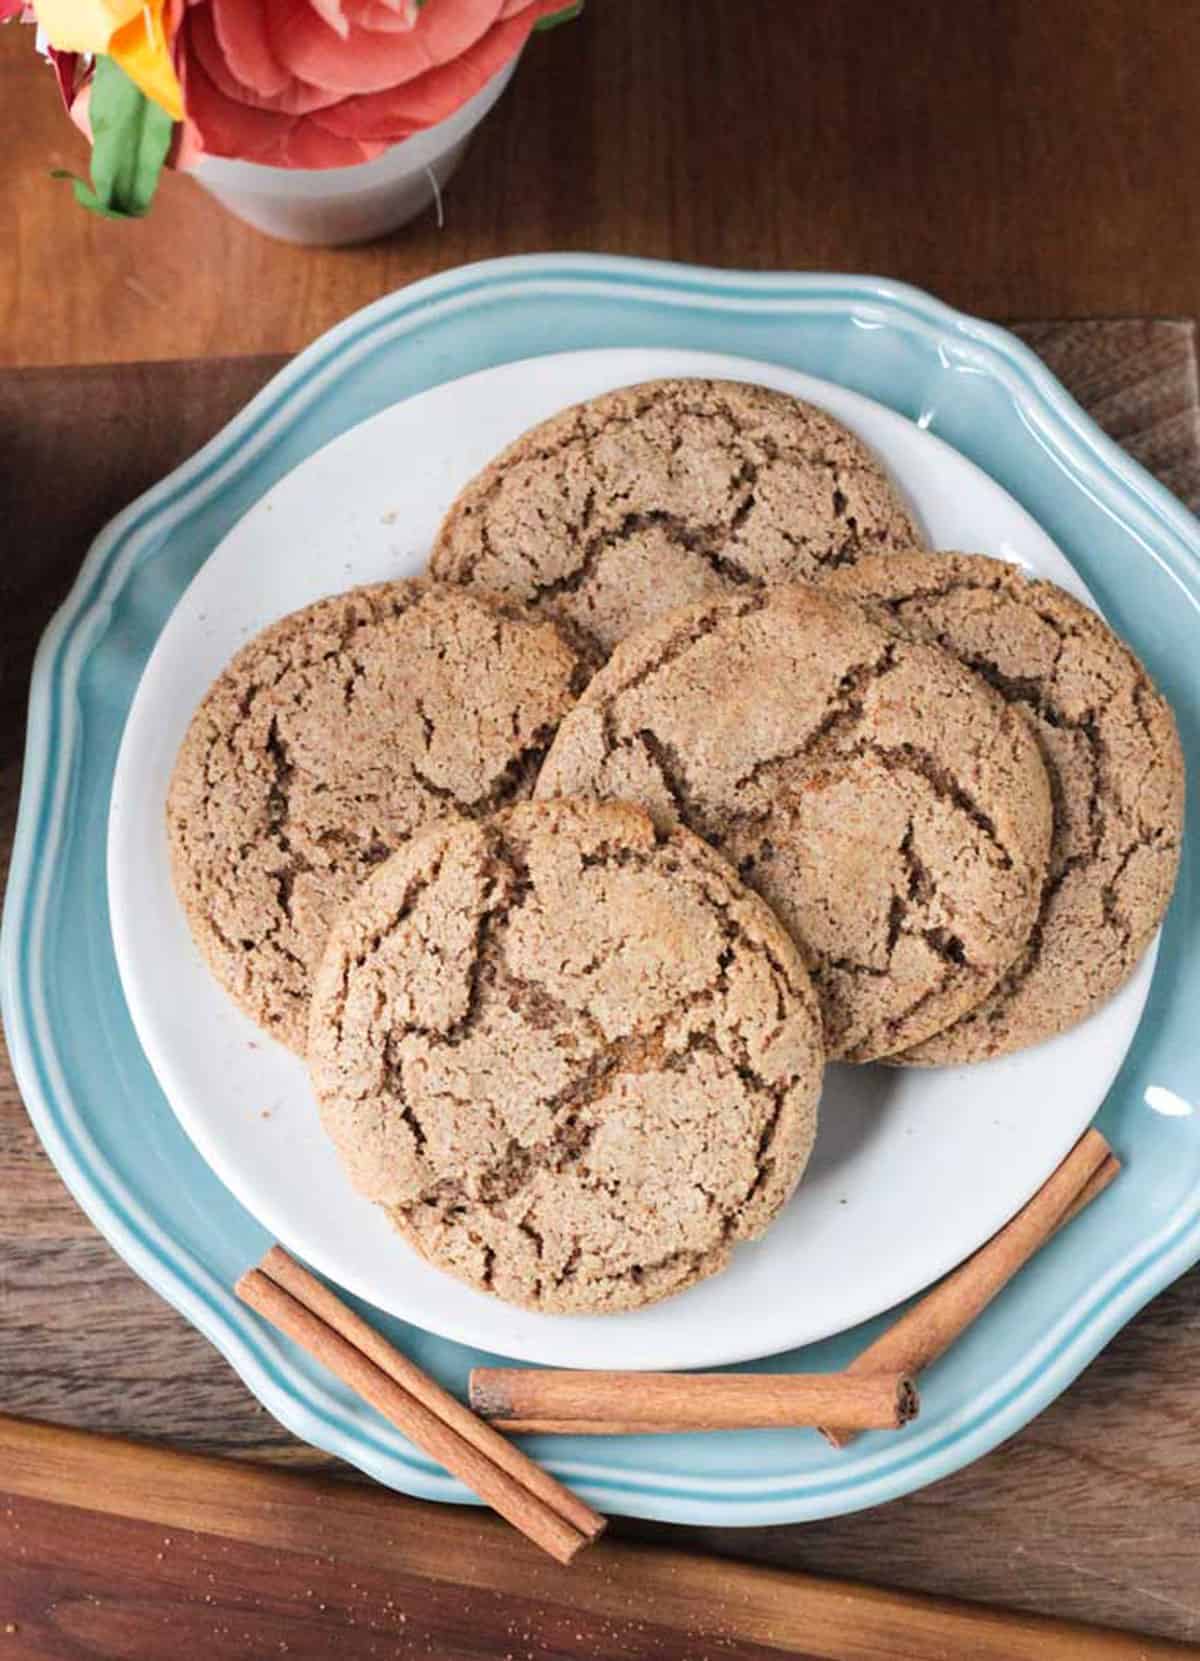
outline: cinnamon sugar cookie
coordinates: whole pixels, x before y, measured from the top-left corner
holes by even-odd
[[[167,816],[174,882],[195,939],[215,976],[249,1015],[294,1050],[304,1049],[310,977],[336,910],[370,869],[427,822],[444,814],[474,817],[529,794],[540,759],[580,685],[581,663],[553,623],[486,596],[414,580],[364,587],[317,602],[267,628],[243,647],[201,701],[181,748],[169,790]]]
[[[1179,864],[1185,778],[1183,758],[1171,711],[1133,654],[1098,615],[1050,582],[1031,579],[1018,567],[979,555],[916,553],[866,561],[852,572],[837,573],[829,587],[869,603],[875,614],[909,638],[935,642],[969,665],[1029,720],[1040,744],[1054,791],[1055,825],[1049,868],[1033,930],[1025,947],[993,992],[957,1022],[893,1059],[924,1065],[981,1060],[1031,1045],[1075,1025],[1112,994],[1129,976],[1165,913]]]
[[[825,568],[852,563],[864,553],[922,545],[913,520],[882,466],[858,438],[825,412],[782,393],[748,383],[684,379],[651,382],[602,395],[552,417],[511,444],[461,492],[445,518],[433,550],[430,570],[438,578],[492,589],[575,624],[604,656],[617,641],[675,605],[741,587],[810,579]]]
[[[812,1149],[823,1060],[819,1011],[800,960],[777,920],[709,848],[680,827],[660,832],[636,807],[594,802],[523,804],[479,822],[447,822],[414,839],[369,877],[337,920],[315,980],[307,1058],[322,1117],[356,1189],[386,1207],[400,1232],[438,1267],[514,1303],[546,1311],[606,1312],[649,1304],[723,1268],[737,1242],[759,1235],[788,1198]]]
[[[863,1061],[913,1046],[964,1014],[991,990],[1022,950],[1034,923],[1047,865],[1052,810],[1046,773],[1027,723],[995,691],[937,647],[902,640],[856,607],[810,588],[792,586],[710,601],[673,612],[620,645],[561,726],[537,782],[535,797],[589,794],[641,801],[665,824],[680,819],[724,854],[788,926],[815,980],[830,1054]]]

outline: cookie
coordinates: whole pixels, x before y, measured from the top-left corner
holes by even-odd
[[[772,914],[709,848],[681,828],[660,831],[634,806],[591,802],[522,804],[481,822],[444,824],[412,841],[369,878],[335,924],[315,982],[307,1057],[324,1123],[357,1190],[386,1207],[400,1232],[435,1265],[511,1302],[545,1311],[592,1313],[630,1309],[670,1295],[724,1267],[736,1243],[761,1234],[793,1190],[812,1149],[823,1061],[819,1010],[799,957]]]
[[[514,442],[463,490],[448,512],[434,546],[430,570],[437,578],[490,588],[577,625],[603,658],[620,639],[673,607],[741,587],[810,579],[825,568],[852,563],[864,553],[923,545],[909,512],[879,462],[856,436],[822,410],[757,385],[706,380],[662,380],[608,393],[552,417]]]
[[[831,588],[869,602],[876,614],[910,638],[936,642],[966,663],[1032,724],[1049,773],[1056,808],[1052,852],[1035,925],[1023,951],[991,994],[958,1022],[894,1059],[926,1065],[976,1061],[1017,1050],[1067,1030],[1104,1002],[1131,973],[1167,909],[1179,863],[1184,797],[1184,764],[1172,713],[1133,654],[1095,613],[1052,583],[1030,579],[1016,566],[978,555],[916,554],[870,560],[831,579]]]
[[[242,648],[200,703],[183,742],[169,788],[167,819],[174,882],[195,939],[216,978],[252,1018],[294,1050],[304,1049],[310,980],[334,915],[368,871],[431,819],[446,814],[473,819],[529,794],[540,759],[581,684],[581,662],[553,623],[481,594],[416,581],[364,587],[316,603],[267,628]]]
[[[904,641],[853,606],[811,588],[793,586],[716,600],[672,613],[620,645],[560,728],[539,777],[534,797],[594,795],[639,800],[665,824],[677,817],[734,863],[743,879],[767,900],[797,941],[821,999],[829,1054],[861,1062],[915,1045],[981,1001],[1022,950],[1034,922],[1047,864],[1052,809],[1046,773],[1027,723],[992,689],[938,647]]]

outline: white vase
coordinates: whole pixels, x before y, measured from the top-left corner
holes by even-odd
[[[233,215],[271,236],[291,243],[332,245],[366,241],[398,228],[429,208],[458,167],[473,132],[498,99],[515,71],[515,57],[451,116],[391,148],[375,160],[348,167],[314,170],[281,168],[216,157],[202,157],[193,175]]]

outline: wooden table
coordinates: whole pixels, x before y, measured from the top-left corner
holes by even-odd
[[[1184,0],[593,0],[584,21],[538,37],[447,197],[445,230],[428,223],[366,250],[318,253],[274,246],[227,218],[185,178],[168,179],[148,221],[116,228],[77,211],[49,166],[81,167],[84,148],[57,108],[52,78],[31,64],[25,30],[0,31],[0,147],[5,191],[0,266],[0,362],[32,364],[294,350],[356,306],[420,274],[493,254],[550,249],[626,252],[722,265],[878,271],[928,287],[969,310],[995,317],[1200,314],[1200,5]]]
[[[169,179],[149,222],[115,227],[84,217],[43,167],[80,161],[20,30],[0,32],[0,149],[9,170],[8,224],[0,262],[0,364],[30,366],[285,352],[388,287],[468,258],[546,247],[622,250],[727,264],[877,269],[936,288],[952,301],[996,316],[1200,311],[1200,123],[1200,8],[1181,0],[950,4],[845,0],[841,5],[595,0],[587,22],[539,39],[449,197],[446,231],[424,226],[367,250],[297,251],[270,244],[225,218],[186,179]],[[620,1524],[623,1535],[679,1541],[730,1555],[1200,1640],[1200,1276],[1194,1274],[1153,1303],[1058,1404],[1009,1444],[960,1475],[880,1511],[803,1527],[733,1532]],[[70,1201],[28,1127],[4,1058],[0,1059],[0,1409],[293,1465],[327,1463],[280,1431],[206,1344],[119,1263]],[[1127,323],[1124,336],[1035,331],[1035,339],[1109,425],[1185,496],[1195,491],[1195,386],[1181,331]],[[78,544],[50,530],[7,547],[0,579],[0,861],[10,845],[19,769],[22,698],[32,643],[78,562]],[[65,383],[105,440],[119,433],[120,466],[76,435],[70,461],[100,520],[156,475],[167,455],[153,369],[121,381],[81,371]],[[0,384],[0,478],[52,497],[54,474],[27,474],[27,421],[35,383],[20,375]],[[231,408],[264,374],[261,362],[207,367]]]

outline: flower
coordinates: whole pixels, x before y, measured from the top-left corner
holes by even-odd
[[[183,118],[182,93],[173,63],[164,0],[34,0],[36,17],[55,57],[66,54],[104,55],[112,58],[143,93],[177,121]],[[178,8],[173,5],[171,22]]]
[[[94,211],[114,217],[137,217],[148,210],[162,165],[189,166],[206,154],[282,167],[321,169],[358,164],[451,115],[519,54],[531,31],[577,15],[583,0],[0,0],[0,23],[18,18],[39,23],[39,45],[51,62],[70,115],[92,143],[92,181],[74,180],[76,197]]]
[[[427,0],[420,6],[409,0],[187,0],[173,45],[186,114],[182,164],[204,153],[287,167],[328,168],[368,161],[396,143],[452,114],[520,51],[536,22],[564,11],[564,0]]]

